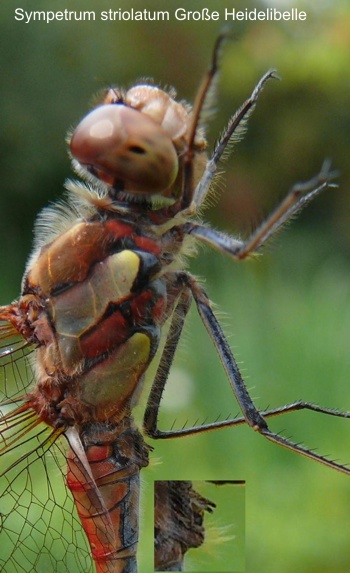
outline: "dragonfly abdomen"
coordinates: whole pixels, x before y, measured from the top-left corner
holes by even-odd
[[[67,486],[71,490],[78,513],[89,542],[97,573],[137,573],[136,555],[138,539],[139,485],[139,469],[148,465],[148,454],[149,448],[145,443],[139,431],[134,427],[131,419],[127,416],[113,429],[107,424],[98,426],[90,425],[80,433],[83,444],[83,454],[75,445],[69,434],[68,439],[71,446],[68,456]]]

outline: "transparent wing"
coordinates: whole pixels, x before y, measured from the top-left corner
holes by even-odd
[[[0,327],[0,542],[0,570],[4,573],[46,573],[51,570],[57,573],[89,573],[94,571],[85,536],[78,518],[73,501],[65,483],[66,464],[65,457],[67,448],[65,438],[51,428],[40,422],[34,412],[27,408],[24,399],[27,389],[33,381],[33,372],[30,362],[30,354],[33,349],[7,322],[1,322]]]
[[[11,402],[23,396],[29,386],[33,381],[33,372],[29,364],[28,356],[34,348],[26,342],[24,338],[20,336],[12,325],[4,321],[0,321],[0,402]]]

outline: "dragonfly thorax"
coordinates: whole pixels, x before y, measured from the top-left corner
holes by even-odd
[[[38,346],[35,359],[38,383],[30,398],[32,406],[47,423],[54,425],[81,423],[88,417],[98,421],[112,418],[130,401],[158,347],[161,328],[167,316],[169,300],[166,271],[174,256],[167,251],[167,241],[163,242],[152,232],[152,228],[140,230],[137,225],[118,217],[109,217],[79,222],[40,250],[28,269],[23,282],[24,288],[18,307],[20,316],[15,322],[23,321],[22,333]]]

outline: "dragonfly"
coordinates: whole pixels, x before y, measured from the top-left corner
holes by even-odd
[[[70,154],[79,180],[66,183],[66,199],[42,211],[36,222],[34,248],[26,266],[19,299],[0,308],[1,417],[0,422],[0,510],[1,568],[5,573],[69,569],[74,566],[84,573],[91,569],[91,558],[97,573],[137,573],[140,471],[148,465],[150,447],[144,438],[167,439],[246,424],[272,442],[349,475],[348,467],[325,457],[269,429],[268,418],[303,409],[348,418],[350,414],[299,401],[262,412],[254,405],[205,290],[186,268],[196,242],[202,242],[238,262],[254,255],[281,226],[332,184],[333,174],[327,162],[316,177],[294,186],[278,207],[244,242],[202,223],[199,217],[211,192],[212,184],[229,149],[240,140],[265,85],[277,75],[273,69],[264,74],[242,106],[234,113],[208,158],[205,132],[219,73],[219,57],[226,34],[221,35],[214,46],[212,60],[192,106],[177,100],[174,90],[166,91],[151,84],[135,85],[126,91],[110,87],[96,108],[84,117],[69,137]],[[160,430],[157,422],[161,399],[192,300],[213,343],[242,412],[242,417],[174,430]],[[153,360],[159,360],[145,409],[142,432],[134,423],[133,412],[145,377]],[[50,478],[45,485],[48,503],[32,493],[34,482],[44,474]],[[63,476],[71,497],[55,495],[55,483]],[[34,548],[28,543],[35,536]]]

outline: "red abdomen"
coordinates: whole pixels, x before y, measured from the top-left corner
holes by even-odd
[[[91,424],[81,432],[86,456],[83,460],[71,449],[68,455],[67,485],[72,492],[80,519],[89,541],[97,573],[136,573],[137,569],[136,558],[138,535],[139,490],[139,474],[140,468],[148,465],[148,448],[138,430],[134,427],[130,418],[126,416],[120,424],[114,428],[110,424],[95,426]]]

